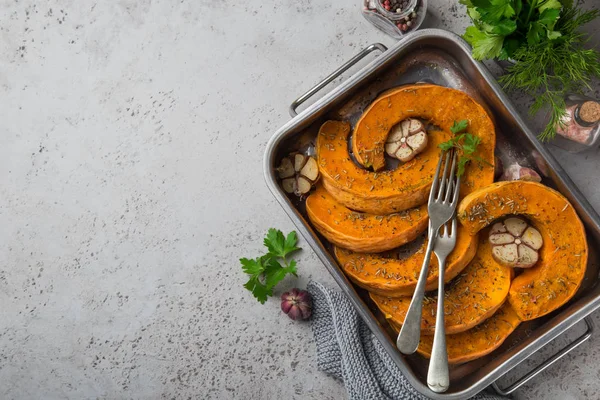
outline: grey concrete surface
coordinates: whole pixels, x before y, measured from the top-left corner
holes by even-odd
[[[157,399],[161,398],[268,399],[291,398],[338,399],[346,396],[342,384],[316,371],[313,342],[308,324],[294,323],[280,313],[277,299],[260,306],[242,287],[245,279],[238,265],[239,257],[259,255],[262,236],[270,226],[289,231],[294,227],[264,187],[260,160],[267,140],[288,118],[288,103],[367,44],[377,41],[393,43],[373,28],[360,16],[360,0],[341,2],[310,0],[271,2],[251,0],[245,2],[172,0],[64,1],[0,0],[0,399]],[[594,338],[515,394],[517,399],[599,399],[600,338]],[[597,151],[577,157],[555,152],[596,208],[600,208],[600,187],[596,184],[600,158]],[[431,0],[427,25],[462,32],[468,22],[454,0]],[[309,278],[334,284],[309,248],[299,256],[300,279],[288,279],[282,287],[304,286]],[[525,106],[529,99],[514,99]]]

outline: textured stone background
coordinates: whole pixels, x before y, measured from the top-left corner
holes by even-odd
[[[261,238],[270,226],[288,231],[294,228],[263,184],[261,159],[266,141],[288,119],[287,106],[294,98],[370,42],[394,43],[370,26],[360,15],[360,1],[334,2],[314,0],[271,2],[122,0],[116,1],[24,1],[0,0],[0,399],[124,398],[303,398],[338,399],[346,395],[342,384],[316,371],[313,342],[308,324],[294,323],[281,315],[276,299],[261,307],[244,289],[237,258],[261,252]],[[517,399],[540,398],[581,399],[599,397],[600,338],[594,338],[517,393]],[[555,152],[598,210],[600,202],[597,174],[600,162],[596,151],[575,158],[559,151]],[[468,22],[454,0],[431,0],[427,25],[462,32]],[[300,255],[301,278],[282,286],[305,285],[310,278],[333,283],[310,249]],[[528,99],[515,99],[526,106]]]

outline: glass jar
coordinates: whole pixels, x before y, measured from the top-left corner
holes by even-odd
[[[565,98],[567,115],[562,119],[563,124],[555,127],[557,134],[551,143],[570,152],[577,153],[592,148],[596,148],[600,143],[600,102],[587,96],[571,94]]]
[[[383,32],[396,39],[400,39],[405,35],[419,28],[426,16],[427,4],[427,0],[367,0],[363,0],[363,9],[362,14],[370,23]],[[395,4],[401,3],[406,1],[406,6],[395,10],[391,7]]]

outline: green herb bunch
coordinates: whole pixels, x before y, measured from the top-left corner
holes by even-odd
[[[556,126],[564,124],[563,119],[566,113],[565,96],[570,93],[580,93],[586,89],[591,89],[590,84],[593,77],[600,77],[600,53],[596,50],[583,47],[589,39],[587,35],[578,30],[599,16],[598,10],[585,11],[579,8],[579,3],[568,0],[459,0],[465,5],[474,25],[467,28],[464,37],[473,47],[473,57],[479,60],[487,59],[512,60],[516,61],[499,80],[506,90],[521,90],[537,98],[530,109],[530,113],[534,114],[543,109],[548,109],[550,117],[547,125],[538,137],[544,141],[552,139],[556,133]]]
[[[468,121],[466,120],[454,121],[454,122],[450,129],[454,136],[449,140],[438,145],[438,147],[445,151],[455,148],[460,152],[460,156],[458,160],[457,171],[456,175],[460,177],[460,176],[464,175],[466,166],[470,161],[475,160],[481,163],[488,163],[484,160],[475,154],[481,141],[480,137],[464,132],[468,127]]]

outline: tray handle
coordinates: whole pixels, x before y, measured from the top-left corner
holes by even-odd
[[[586,331],[579,337],[546,360],[541,364],[532,370],[515,382],[506,388],[500,388],[496,381],[492,385],[493,389],[500,395],[507,396],[535,377],[590,338],[594,329],[594,324],[590,317],[585,317],[584,321],[587,327]]]
[[[296,99],[289,107],[289,112],[292,117],[296,117],[297,113],[296,109],[307,100],[343,73],[353,66],[370,53],[376,50],[383,52],[387,50],[386,46],[380,43],[373,43],[364,49],[316,85]]]

